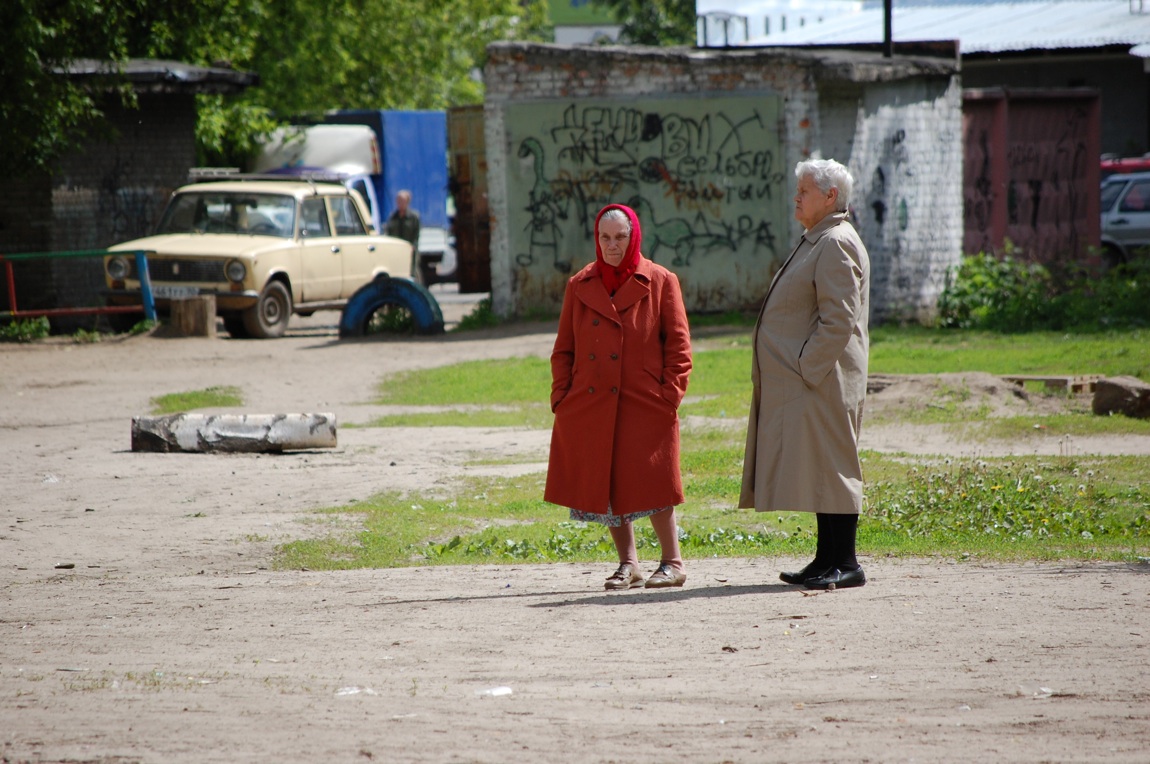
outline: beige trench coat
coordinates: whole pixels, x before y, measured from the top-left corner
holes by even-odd
[[[862,477],[857,445],[866,390],[869,340],[868,329],[870,273],[868,253],[845,213],[831,213],[807,232],[770,285],[753,336],[753,391],[748,426],[740,507],[766,511],[802,511],[841,514],[859,514],[862,500]]]

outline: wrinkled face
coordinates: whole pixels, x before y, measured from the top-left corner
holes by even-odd
[[[599,243],[605,263],[617,268],[622,261],[627,251],[631,236],[627,222],[614,219],[602,218],[599,223]]]
[[[833,188],[826,192],[821,192],[811,176],[803,176],[799,181],[796,194],[794,198],[795,206],[795,218],[808,230],[812,228],[835,209],[837,198],[837,189]]]

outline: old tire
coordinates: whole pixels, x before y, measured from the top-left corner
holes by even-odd
[[[256,305],[243,312],[243,324],[250,337],[260,339],[277,338],[283,336],[286,331],[292,311],[292,297],[286,286],[281,281],[273,280],[266,285]]]
[[[355,292],[348,301],[341,314],[339,333],[341,338],[347,338],[382,335],[413,334],[427,335],[443,333],[444,325],[440,307],[432,294],[424,287],[410,280],[380,276]]]

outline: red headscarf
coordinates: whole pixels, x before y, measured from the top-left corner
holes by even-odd
[[[596,247],[597,270],[609,294],[614,295],[617,290],[635,271],[640,260],[641,229],[637,215],[630,207],[619,204],[609,204],[600,211],[596,218],[594,231]],[[604,214],[611,209],[621,209],[629,218],[631,225],[631,238],[626,252],[618,267],[613,267],[604,260],[599,240],[599,223]]]

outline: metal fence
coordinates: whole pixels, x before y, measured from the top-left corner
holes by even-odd
[[[107,305],[96,307],[59,307],[47,309],[20,310],[18,306],[13,263],[20,261],[51,259],[102,257],[111,254],[106,250],[89,250],[4,254],[0,254],[0,261],[5,269],[8,303],[8,310],[0,312],[0,318],[18,319],[36,317],[50,317],[138,312],[142,310],[146,319],[152,321],[157,318],[147,262],[148,251],[140,250],[133,252],[141,283],[142,305]]]

